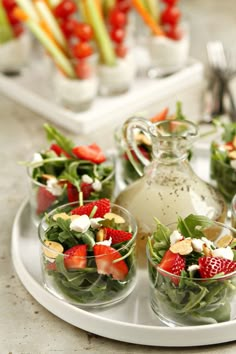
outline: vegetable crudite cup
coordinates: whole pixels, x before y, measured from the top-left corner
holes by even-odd
[[[95,143],[88,145],[77,145],[63,135],[55,128],[46,123],[44,126],[48,139],[52,143],[46,148],[38,152],[34,153],[32,161],[24,163],[27,167],[29,186],[31,214],[33,220],[36,226],[44,214],[61,205],[71,202],[75,202],[79,200],[79,193],[83,193],[83,198],[87,200],[94,200],[102,198],[112,198],[115,186],[115,164],[113,156],[104,154],[100,147]]]
[[[236,230],[231,227],[211,220],[203,216],[197,216],[192,214],[183,219],[179,217],[178,222],[166,226],[157,221],[156,230],[148,240],[147,249],[151,308],[161,321],[171,327],[178,326],[213,324],[232,320],[236,318]],[[219,236],[215,242],[208,240],[206,235],[212,227],[219,229]]]
[[[43,218],[39,226],[39,237],[41,244],[41,261],[43,280],[43,284],[48,291],[60,299],[80,307],[101,307],[114,304],[126,298],[134,289],[136,282],[136,255],[135,257],[137,225],[134,219],[128,211],[112,203],[106,198],[91,202],[86,201],[78,206],[78,202],[65,205],[54,210]]]

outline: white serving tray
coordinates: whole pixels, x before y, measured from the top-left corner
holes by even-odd
[[[123,95],[115,97],[97,97],[93,105],[87,112],[75,113],[64,108],[57,103],[53,94],[52,83],[52,69],[48,61],[39,56],[35,56],[28,67],[23,69],[20,75],[11,77],[0,74],[0,90],[6,95],[36,112],[44,116],[53,122],[76,133],[86,134],[96,130],[106,124],[112,123],[115,127],[120,124],[130,116],[138,112],[148,111],[149,114],[155,114],[165,106],[174,105],[176,100],[181,100],[184,104],[184,111],[191,119],[199,117],[203,78],[203,64],[190,58],[188,65],[178,72],[168,77],[157,80],[153,80],[146,78],[137,78],[131,90],[127,93]]]
[[[26,200],[21,206],[15,218],[12,234],[12,258],[15,269],[22,283],[32,296],[43,306],[52,313],[63,320],[77,327],[101,336],[121,341],[143,345],[173,347],[186,347],[207,345],[232,341],[236,340],[236,320],[231,321],[218,324],[172,328],[164,326],[155,316],[150,308],[148,298],[148,283],[146,271],[139,271],[137,285],[133,293],[123,302],[109,308],[97,310],[84,310],[57,299],[43,287],[42,282],[40,269],[39,244],[37,237],[37,231],[34,225],[29,222],[29,205]]]

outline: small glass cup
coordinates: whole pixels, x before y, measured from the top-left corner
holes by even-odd
[[[18,74],[23,67],[28,63],[30,59],[31,49],[31,35],[26,31],[20,35],[20,36],[9,41],[1,45],[0,46],[0,71],[8,75]]]
[[[147,243],[148,273],[149,273],[150,295],[150,299],[151,307],[154,312],[161,321],[170,327],[211,324],[232,320],[236,318],[236,271],[232,273],[224,275],[220,275],[214,278],[193,278],[174,275],[160,268],[151,256],[149,247]],[[214,233],[217,228],[219,238],[225,235],[230,235],[236,238],[236,230],[226,225],[216,222],[214,226]],[[166,225],[172,230],[176,229],[176,224]],[[209,234],[210,227],[206,230]]]
[[[33,177],[34,169],[28,168],[27,170],[29,193],[30,212],[33,223],[37,226],[45,213],[49,213],[53,209],[69,202],[68,198],[67,189],[67,184],[61,184],[61,192],[56,195],[52,194],[52,193],[46,185],[37,181]],[[86,199],[91,200],[105,198],[112,199],[115,189],[115,162],[113,157],[109,156],[103,164],[105,168],[111,167],[111,172],[101,182],[101,190],[96,194],[96,198],[92,195]]]
[[[231,211],[231,221],[232,225],[236,230],[236,194],[235,194],[232,200]]]
[[[76,306],[90,308],[104,307],[121,301],[127,297],[133,290],[136,284],[136,242],[137,226],[134,218],[128,211],[121,207],[111,203],[111,211],[122,217],[126,221],[122,225],[122,229],[131,232],[133,236],[130,240],[125,243],[117,244],[117,247],[111,246],[115,248],[114,253],[119,252],[123,260],[118,261],[115,256],[111,263],[112,254],[101,254],[96,257],[93,252],[93,248],[87,252],[87,256],[82,257],[78,256],[70,256],[70,262],[74,264],[83,263],[83,267],[79,269],[72,269],[68,268],[67,258],[66,254],[54,251],[45,244],[46,238],[46,231],[48,228],[48,222],[55,214],[64,212],[69,213],[69,211],[77,207],[78,202],[67,204],[53,210],[48,216],[43,218],[39,226],[39,237],[41,244],[41,265],[44,287],[55,296],[60,299]],[[97,262],[103,262],[103,274],[97,269]],[[125,266],[125,274],[119,275],[123,270]],[[116,274],[115,268],[118,270]]]
[[[99,94],[102,96],[113,96],[123,94],[129,91],[134,81],[136,73],[136,65],[132,54],[130,53],[123,58],[118,58],[116,63],[114,66],[110,66],[102,64],[98,65],[99,87]]]
[[[69,110],[76,112],[82,112],[88,110],[91,106],[97,95],[98,91],[98,79],[96,71],[96,59],[89,59],[85,64],[87,67],[88,73],[86,78],[81,79],[77,78],[75,79],[71,79],[62,74],[58,69],[55,73],[53,83],[56,100],[62,105]]]

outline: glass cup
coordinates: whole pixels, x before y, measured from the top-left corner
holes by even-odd
[[[119,228],[132,233],[132,238],[128,241],[113,245],[109,248],[114,250],[114,253],[94,255],[94,248],[87,245],[87,256],[69,256],[59,249],[53,251],[45,242],[47,239],[47,231],[50,221],[55,214],[60,213],[68,213],[73,209],[77,207],[79,203],[71,203],[53,210],[48,216],[43,218],[39,226],[39,237],[41,244],[41,265],[44,287],[51,293],[58,298],[71,304],[81,307],[102,307],[117,303],[126,298],[134,289],[136,282],[136,242],[137,226],[135,220],[127,210],[114,204],[111,204],[111,211],[122,217],[126,222]],[[52,239],[58,240],[56,228]],[[80,264],[81,266],[76,268],[75,264]],[[93,233],[89,227],[90,235]],[[98,269],[100,262],[100,270]],[[122,257],[122,260],[117,260]]]
[[[36,169],[27,168],[29,192],[30,212],[33,223],[37,226],[45,213],[49,213],[53,209],[69,202],[68,196],[67,183],[61,184],[57,193],[52,194],[52,190],[45,184],[41,183],[37,181],[33,178]],[[115,162],[112,156],[109,156],[105,162],[103,163],[104,169],[109,168],[111,170],[107,176],[101,181],[101,190],[97,192],[95,197],[91,192],[89,199],[87,196],[86,199],[91,200],[97,199],[104,198],[112,199],[114,194],[115,186]],[[86,170],[81,170],[81,175],[86,174]]]
[[[150,299],[151,307],[154,312],[161,321],[170,327],[196,325],[212,324],[232,320],[236,318],[236,271],[232,273],[224,275],[219,275],[212,278],[195,278],[176,276],[160,268],[151,255],[149,245],[147,245],[148,268],[150,289]],[[236,230],[221,223],[215,222],[214,229],[218,228],[218,236],[219,238],[225,235],[229,235],[236,238]],[[176,229],[176,224],[172,224],[167,226],[172,229]],[[209,234],[209,227],[207,231]]]
[[[231,222],[233,227],[236,228],[236,194],[235,194],[232,200],[231,211]]]

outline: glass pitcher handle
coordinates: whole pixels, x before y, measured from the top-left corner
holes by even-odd
[[[126,152],[129,159],[131,163],[139,175],[139,176],[143,176],[143,171],[140,167],[138,163],[134,158],[134,157],[132,153],[133,150],[138,159],[144,167],[148,165],[150,162],[147,158],[143,156],[138,147],[135,138],[135,130],[139,130],[149,136],[151,141],[151,135],[150,130],[152,126],[152,123],[143,118],[136,117],[132,117],[125,122],[123,126],[123,135],[126,146]]]

